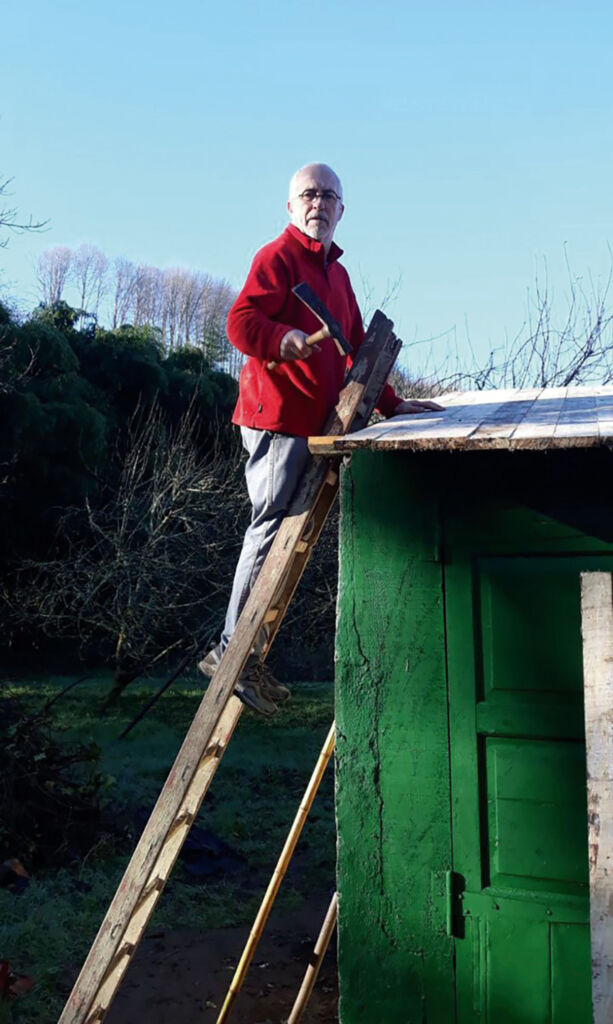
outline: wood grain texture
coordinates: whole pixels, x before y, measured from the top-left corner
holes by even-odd
[[[313,437],[309,439],[310,450],[317,455],[341,454],[358,449],[427,451],[432,450],[543,450],[578,447],[595,447],[613,444],[613,385],[603,386],[501,390],[458,393],[440,396],[439,402],[446,407],[441,413],[426,412],[415,416],[401,416],[343,436]]]
[[[613,443],[613,396],[607,388],[603,387],[598,389],[597,400],[598,427],[601,443],[609,445]]]
[[[590,884],[590,923],[592,955],[593,1024],[610,1024],[613,1019],[613,597],[612,574],[589,571],[582,574],[581,586],[588,794],[588,837]]]

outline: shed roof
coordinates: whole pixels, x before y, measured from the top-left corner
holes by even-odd
[[[477,450],[510,449],[546,450],[560,448],[613,446],[613,385],[587,386],[459,392],[441,396],[438,401],[445,406],[444,411],[398,416],[345,436],[309,437],[309,448],[315,454],[345,453],[360,448],[388,450],[403,449],[415,451],[430,450]]]

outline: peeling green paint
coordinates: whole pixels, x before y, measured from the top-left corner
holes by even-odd
[[[340,1014],[342,1024],[583,1024],[591,1021],[587,905],[581,649],[578,613],[580,569],[613,569],[613,510],[609,493],[611,454],[607,451],[551,453],[422,453],[358,451],[343,472],[341,492],[341,556],[337,637],[337,788]]]
[[[432,895],[434,883],[451,865],[449,774],[447,754],[447,710],[443,634],[441,566],[432,558],[436,545],[436,496],[421,490],[421,502],[415,500],[416,481],[394,472],[395,459],[355,455],[343,476],[337,678],[338,682],[337,743],[340,922],[339,933],[342,1020],[347,1024],[383,1021],[423,1022],[425,1003],[439,1006],[442,1020],[453,1018],[452,945]],[[369,495],[365,504],[359,500],[362,493]]]

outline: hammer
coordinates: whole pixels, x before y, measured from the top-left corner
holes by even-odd
[[[307,345],[312,346],[325,339],[331,337],[334,341],[340,353],[350,355],[353,349],[344,336],[340,324],[332,316],[324,304],[306,282],[301,282],[292,288],[293,293],[310,309],[323,325],[319,330],[305,339]],[[274,369],[278,364],[274,361],[267,364],[269,370]]]

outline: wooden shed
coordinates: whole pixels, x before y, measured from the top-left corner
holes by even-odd
[[[613,570],[613,387],[466,393],[448,397],[444,413],[396,418],[341,439],[314,439],[311,450],[348,456],[343,470],[339,614],[337,630],[337,778],[340,1018],[343,1024],[586,1024],[592,1020],[580,572]]]

